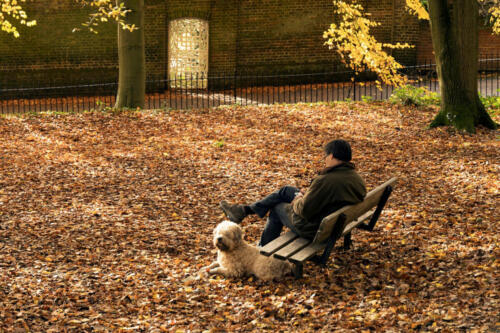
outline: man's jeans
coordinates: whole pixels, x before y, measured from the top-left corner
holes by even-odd
[[[291,230],[296,233],[298,233],[289,218],[286,212],[286,208],[292,201],[300,190],[297,188],[290,186],[285,186],[280,189],[272,193],[261,200],[249,206],[259,217],[263,218],[269,210],[270,212],[258,246],[263,246],[280,236],[283,226],[287,226]]]

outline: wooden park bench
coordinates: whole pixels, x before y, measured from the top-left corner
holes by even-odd
[[[272,255],[276,258],[283,260],[288,260],[295,265],[294,272],[294,276],[298,278],[302,277],[304,261],[311,260],[320,265],[325,265],[337,240],[342,236],[344,237],[344,248],[349,249],[352,243],[351,236],[352,231],[356,228],[364,230],[372,231],[392,191],[392,187],[398,178],[391,178],[391,179],[369,192],[363,201],[357,204],[345,206],[329,215],[323,219],[315,236],[312,241],[301,237],[291,231],[284,234],[264,246],[259,251],[266,256]],[[323,250],[323,253],[319,256],[315,254]],[[364,222],[369,219],[368,223]]]

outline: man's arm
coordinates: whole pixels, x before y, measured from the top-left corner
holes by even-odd
[[[294,213],[308,220],[320,211],[325,200],[325,194],[323,190],[324,186],[323,181],[323,177],[318,177],[313,180],[311,186],[307,190],[304,195],[298,194],[292,202],[292,205]]]

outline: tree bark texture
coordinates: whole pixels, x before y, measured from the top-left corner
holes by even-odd
[[[448,0],[429,0],[429,7],[430,21],[433,46],[435,55],[441,96],[441,110],[432,122],[431,127],[449,125],[468,132],[474,132],[477,125],[483,125],[494,130],[497,126],[485,109],[479,97],[477,81],[478,77],[478,5],[476,0],[454,0],[450,9]]]
[[[115,108],[144,108],[145,104],[145,79],[146,81],[145,66],[144,21],[144,0],[117,0],[117,4],[124,3],[125,7],[130,10],[124,18],[127,25],[135,25],[138,29],[131,31],[125,30],[118,24],[118,47],[119,69],[119,78],[118,89]]]

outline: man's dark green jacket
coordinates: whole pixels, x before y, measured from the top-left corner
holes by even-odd
[[[361,202],[364,198],[366,194],[366,189],[365,184],[361,177],[356,172],[353,163],[345,163],[323,170],[312,182],[303,197],[298,198],[293,201],[289,208],[289,217],[301,236],[309,239],[313,239],[323,218],[344,206]]]

